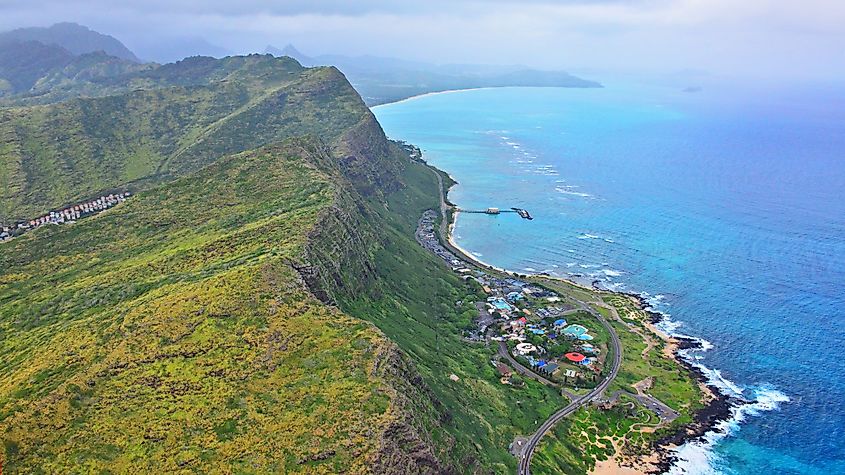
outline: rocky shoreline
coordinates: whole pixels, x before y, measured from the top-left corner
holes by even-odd
[[[671,467],[678,459],[675,449],[687,443],[701,440],[706,434],[716,428],[719,423],[730,419],[733,415],[733,409],[744,402],[726,394],[717,387],[711,384],[706,374],[698,367],[678,352],[685,350],[702,350],[703,346],[700,340],[690,337],[667,335],[673,343],[672,354],[676,361],[693,374],[705,392],[708,399],[703,408],[695,413],[693,422],[682,427],[673,433],[658,439],[654,444],[653,452],[656,457],[656,461],[646,473],[660,474],[668,472]],[[624,292],[616,292],[630,297],[636,300],[640,308],[648,314],[652,325],[657,325],[661,323],[667,318],[664,314],[654,311],[642,295]]]
[[[744,401],[723,393],[719,388],[711,384],[706,373],[678,352],[685,350],[702,350],[703,346],[700,340],[690,337],[670,335],[654,327],[667,319],[666,315],[653,310],[651,304],[640,294],[600,288],[595,281],[591,287],[579,282],[552,276],[544,273],[534,274],[517,273],[482,262],[460,247],[451,240],[454,221],[449,226],[448,234],[449,242],[462,258],[481,267],[518,276],[535,276],[562,280],[587,289],[623,295],[636,301],[639,308],[648,314],[653,333],[664,334],[670,344],[672,357],[683,367],[689,371],[700,385],[706,400],[703,407],[695,413],[693,421],[679,428],[674,432],[655,441],[651,452],[643,463],[632,468],[634,472],[654,475],[667,473],[678,458],[676,449],[687,443],[701,440],[707,433],[715,429],[718,424],[731,418],[735,407],[742,405]],[[625,468],[616,464],[615,469]]]
[[[671,355],[680,365],[690,371],[702,389],[706,400],[704,407],[695,413],[693,422],[680,427],[674,432],[661,438],[654,442],[652,451],[642,465],[633,468],[637,473],[652,474],[663,474],[668,472],[671,467],[678,459],[675,449],[687,443],[700,440],[720,423],[732,417],[734,408],[745,402],[724,393],[717,387],[711,384],[707,376],[701,369],[678,353],[684,350],[703,350],[702,342],[696,338],[670,335],[654,327],[665,320],[666,315],[653,310],[651,306],[641,294],[604,289],[594,285],[588,286],[576,281],[554,277],[544,273],[534,274],[518,273],[499,268],[483,262],[476,258],[452,241],[453,220],[448,227],[448,241],[454,251],[459,253],[460,257],[480,267],[517,276],[535,276],[563,280],[586,289],[612,293],[629,297],[636,301],[639,308],[648,314],[653,332],[665,335],[671,345]]]

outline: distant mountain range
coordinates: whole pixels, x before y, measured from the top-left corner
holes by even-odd
[[[520,65],[491,65],[455,64],[437,65],[423,62],[367,55],[354,57],[339,55],[308,56],[299,51],[295,46],[289,44],[281,49],[270,45],[265,48],[264,53],[276,56],[290,56],[305,66],[316,66],[333,65],[343,71],[369,106],[395,101],[420,94],[445,90],[490,87],[524,86],[531,87],[577,87],[581,88],[602,87],[600,83],[583,79],[562,71],[543,71]]]
[[[87,95],[102,95],[100,85],[105,79],[153,68],[154,64],[143,64],[115,57],[100,51],[75,55],[63,47],[56,45],[48,45],[34,41],[0,43],[0,102],[11,102],[24,104],[56,102],[66,98]]]
[[[101,51],[111,56],[136,63],[142,62],[138,57],[116,38],[96,32],[84,26],[73,23],[64,22],[47,27],[35,27],[21,28],[0,34],[0,45],[12,43],[30,42],[34,41],[45,45],[58,46],[75,55],[81,55]]]
[[[51,102],[68,96],[68,90],[73,90],[71,96],[90,94],[98,88],[93,84],[105,78],[148,69],[152,65],[145,65],[125,46],[115,38],[98,33],[80,25],[69,23],[60,23],[47,28],[36,27],[18,29],[0,34],[0,99],[14,97],[26,102]]]

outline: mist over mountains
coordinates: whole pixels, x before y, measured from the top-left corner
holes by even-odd
[[[140,59],[122,43],[114,37],[99,33],[79,24],[67,22],[55,24],[49,27],[33,27],[21,28],[6,32],[0,34],[0,45],[7,45],[13,43],[37,42],[45,45],[60,47],[75,55],[81,55],[101,51],[111,56],[138,63]]]
[[[234,54],[201,38],[191,37],[166,39],[154,38],[145,43],[141,55],[132,51],[119,40],[74,23],[60,23],[49,27],[21,28],[0,34],[0,100],[29,104],[50,102],[77,95],[97,96],[109,94],[109,78],[154,68],[159,64],[175,62],[191,56],[224,57]],[[592,87],[600,87],[599,83],[574,76],[562,71],[542,71],[519,65],[435,64],[380,56],[306,55],[290,44],[281,49],[270,45],[263,52],[277,57],[290,56],[306,67],[331,65],[341,69],[369,105],[376,105],[424,93],[456,89],[514,86]]]
[[[369,105],[377,105],[428,92],[485,87],[505,87],[516,86],[539,87],[601,87],[601,83],[583,79],[562,71],[542,71],[519,65],[435,64],[395,58],[368,55],[360,56],[328,55],[308,56],[297,49],[294,45],[288,44],[282,49],[269,45],[263,52],[277,56],[290,56],[306,66],[334,65],[343,71]]]

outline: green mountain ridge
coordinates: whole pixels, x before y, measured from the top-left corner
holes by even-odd
[[[47,45],[34,41],[19,42],[0,44],[0,78],[7,82],[8,86],[5,91],[0,91],[0,97],[21,91],[30,90],[39,80],[52,71],[65,66],[73,61],[74,56],[65,49],[55,45]]]
[[[0,212],[7,223],[114,189],[131,189],[137,193],[125,203],[74,224],[39,228],[0,245],[0,432],[4,473],[90,471],[292,473],[509,473],[517,461],[505,450],[515,435],[529,433],[563,401],[554,390],[530,383],[521,391],[500,384],[486,347],[467,344],[459,335],[476,311],[470,302],[480,298],[478,285],[462,281],[416,243],[412,233],[423,210],[438,207],[437,180],[427,167],[411,160],[402,148],[387,140],[372,114],[344,76],[336,68],[304,68],[291,59],[254,55],[216,60],[201,57],[109,79],[115,95],[44,105],[0,109]]]
[[[326,150],[306,139],[227,157],[199,172],[141,194],[123,206],[73,226],[36,231],[9,244],[0,255],[2,274],[3,297],[0,306],[4,374],[0,396],[0,426],[6,451],[5,469],[10,473],[75,469],[126,471],[210,470],[215,467],[264,472],[308,470],[363,472],[370,466],[390,467],[397,451],[379,431],[408,431],[415,412],[426,411],[426,397],[401,378],[414,368],[378,330],[324,305],[310,295],[289,262],[301,260],[308,235],[336,199],[338,176],[320,170],[328,161]],[[429,459],[430,441],[417,437],[419,457]],[[401,453],[406,463],[415,451]]]
[[[11,105],[24,105],[57,102],[73,97],[92,95],[105,95],[110,91],[98,85],[104,79],[145,70],[155,66],[150,64],[141,64],[111,56],[100,51],[75,55],[58,45],[46,44],[35,41],[9,41],[0,43],[0,83],[8,85],[0,88],[0,104]]]
[[[267,55],[212,60],[217,67],[209,68],[205,59],[198,58],[178,63],[179,72],[174,74],[167,68],[141,72],[123,80],[119,88],[131,89],[143,83],[146,88],[108,97],[77,99],[46,106],[0,110],[0,135],[7,156],[1,165],[0,180],[5,191],[0,204],[0,221],[14,222],[119,186],[135,189],[198,169],[223,155],[250,149],[291,136],[313,134],[328,142],[337,142],[348,128],[374,119],[341,74],[334,68],[304,69],[291,59],[273,59]],[[325,108],[329,100],[334,110]]]

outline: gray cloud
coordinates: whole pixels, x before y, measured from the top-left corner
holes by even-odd
[[[103,11],[118,10],[144,12],[156,11],[161,13],[207,15],[280,15],[284,16],[312,14],[327,15],[360,15],[372,13],[393,14],[407,14],[444,11],[471,13],[496,8],[502,5],[586,5],[613,4],[636,4],[663,3],[656,0],[457,0],[432,0],[416,2],[389,0],[286,0],[282,1],[252,0],[231,1],[227,0],[125,0],[118,1],[102,0],[7,0],[3,2],[4,7],[12,9],[25,9],[42,12],[52,9],[71,10],[99,10]]]
[[[845,44],[845,2],[834,0],[805,0],[801,3],[778,0],[584,0],[562,1],[540,0],[433,0],[420,2],[376,0],[345,1],[313,0],[266,1],[262,0],[0,0],[0,30],[29,25],[45,25],[58,21],[76,21],[119,38],[138,51],[185,37],[200,38],[234,52],[260,51],[267,44],[283,45],[291,41],[307,53],[379,54],[442,62],[526,63],[542,68],[668,71],[690,68],[763,77],[775,75],[845,76],[838,45]]]

